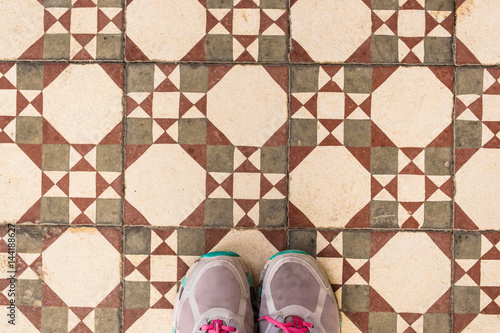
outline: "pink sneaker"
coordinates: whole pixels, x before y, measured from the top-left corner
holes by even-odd
[[[173,333],[226,333],[230,332],[247,333],[254,333],[254,309],[251,304],[257,304],[251,275],[239,255],[233,252],[211,252],[204,255],[194,263],[187,273],[178,292],[174,305],[173,318]]]
[[[340,314],[337,302],[327,276],[316,260],[305,252],[296,250],[290,250],[281,252],[270,258],[261,275],[259,294],[261,299],[260,314],[260,333],[301,333],[305,332],[316,333],[339,333],[341,329]]]

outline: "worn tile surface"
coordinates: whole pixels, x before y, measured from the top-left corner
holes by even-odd
[[[120,60],[122,56],[122,42],[123,14],[122,1],[112,0],[39,0],[19,0],[14,3],[3,0],[0,6],[0,15],[2,23],[2,30],[0,34],[0,45],[9,45],[9,47],[1,47],[0,58],[5,60],[20,59],[37,60],[41,59],[68,60]]]
[[[301,249],[317,257],[329,276],[342,309],[343,333],[468,333],[500,331],[500,66],[499,0],[7,0],[0,0],[0,306],[4,308],[15,300],[15,328],[4,314],[0,318],[0,332],[157,332],[169,330],[177,287],[191,264],[203,253],[214,250],[237,251],[245,260],[256,281],[267,258],[284,249]],[[13,268],[17,279],[13,286],[7,278]]]
[[[5,321],[0,322],[3,332],[120,332],[121,281],[121,229],[109,227],[97,228],[93,227],[75,228],[47,226],[40,227],[23,225],[16,228],[16,255],[15,266],[16,270],[15,299],[17,308],[15,330],[11,330],[12,326]],[[6,288],[2,295],[2,304],[11,299],[7,292],[6,280],[2,279],[2,289]],[[102,260],[94,260],[97,252]],[[7,241],[7,236],[2,236],[2,242]],[[1,249],[4,253],[5,242]]]
[[[292,41],[290,59],[294,62],[372,63],[449,64],[453,63],[452,42],[454,18],[454,0],[370,0],[357,0],[353,1],[331,0],[320,1],[314,0],[291,0],[291,35]],[[478,19],[477,25],[484,29]],[[489,4],[483,4],[483,8],[488,8]]]
[[[289,213],[291,227],[402,228],[451,228],[452,158],[453,67],[369,67],[313,66],[291,66],[290,200]]]
[[[343,314],[343,329],[348,332],[446,332],[450,331],[451,263],[451,233],[423,233],[356,231],[325,231],[311,232],[309,242],[304,243],[311,247],[303,249],[317,255],[318,260],[327,272],[341,306]],[[302,248],[303,242],[297,242],[294,247]],[[412,255],[412,251],[419,251],[419,256]],[[394,285],[399,285],[396,292]]]
[[[286,230],[264,229],[253,229],[239,230],[233,229],[167,228],[125,227],[124,289],[124,332],[160,331],[171,325],[171,316],[177,289],[177,282],[182,280],[189,267],[201,255],[210,251],[232,251],[238,247],[238,252],[245,261],[253,276],[254,281],[258,281],[260,273],[268,258],[277,252],[286,248]],[[258,249],[246,240],[253,239],[260,245]]]
[[[163,226],[236,226],[240,227],[263,226],[284,226],[286,221],[287,119],[287,68],[282,66],[215,66],[131,64],[128,69],[126,156],[125,178],[127,190],[125,197],[125,224]]]
[[[232,0],[228,1],[210,0],[188,0],[180,2],[173,0],[157,0],[152,1],[134,0],[127,2],[126,18],[127,22],[127,37],[126,60],[195,61],[286,62],[288,47],[288,12],[285,0],[270,1],[260,0]]]

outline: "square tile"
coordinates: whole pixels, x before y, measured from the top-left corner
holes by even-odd
[[[122,146],[122,123],[123,109],[122,105],[123,77],[122,66],[118,64],[32,64],[2,65],[3,82],[10,82],[8,87],[3,84],[0,90],[16,91],[16,104],[8,106],[12,118],[1,118],[0,149],[12,159],[12,166],[8,163],[1,167],[3,173],[12,180],[1,185],[3,191],[11,192],[10,187],[17,188],[18,198],[14,196],[11,212],[0,218],[1,222],[60,223],[91,224],[96,223],[96,214],[102,216],[102,212],[96,211],[96,199],[111,199],[120,201],[122,189],[121,172]],[[12,175],[14,164],[24,172]]]
[[[453,87],[454,69],[450,67],[421,67],[337,66],[316,66],[292,65],[291,70],[292,93],[290,99],[290,154],[289,163],[290,181],[289,212],[290,226],[304,228],[392,228],[396,227],[408,229],[423,228],[451,228],[449,216],[453,193],[452,169],[453,165]],[[434,101],[422,106],[422,100],[428,100],[430,95]],[[380,2],[380,6],[392,4]]]
[[[357,332],[434,332],[438,329],[443,332],[450,332],[451,291],[452,287],[450,279],[452,266],[452,232],[390,232],[351,230],[316,230],[316,237],[300,237],[308,242],[315,242],[317,259],[327,273],[343,312],[342,329]],[[300,234],[304,231],[291,229],[289,241],[290,247],[292,241],[291,232]],[[411,302],[406,301],[416,293],[421,296]],[[361,252],[360,243],[367,249]]]
[[[220,65],[164,65],[134,64],[128,67],[132,74],[128,79],[135,88],[127,94],[127,126],[125,154],[126,201],[124,207],[124,222],[130,225],[181,226],[201,226],[252,227],[263,223],[272,226],[283,226],[286,207],[282,201],[286,197],[287,147],[288,124],[287,117],[287,68],[282,66]]]
[[[17,249],[15,265],[17,272],[16,292],[18,296],[15,301],[21,305],[16,308],[16,325],[26,331],[35,332],[48,332],[55,329],[65,332],[76,330],[99,332],[102,327],[107,327],[109,332],[119,332],[118,317],[121,301],[121,230],[117,228],[94,228],[84,227],[76,228],[45,226],[18,226],[16,230],[22,243],[30,242],[37,245],[29,247],[25,244]],[[100,263],[90,259],[97,248],[103,261]],[[110,319],[110,323],[105,324],[101,321],[105,318]],[[96,274],[104,278],[99,283]],[[2,322],[0,327],[7,329]]]

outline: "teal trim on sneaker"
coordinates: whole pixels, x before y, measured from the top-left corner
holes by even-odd
[[[185,276],[182,281],[182,287],[184,288],[186,284],[187,279]]]
[[[253,279],[250,273],[247,273],[247,277],[249,284],[250,287],[253,287],[254,286],[253,281]]]
[[[284,250],[286,251],[282,251],[272,256],[269,260],[271,260],[277,257],[278,256],[285,254],[292,253],[308,255],[309,257],[309,254],[307,252],[299,250]]]
[[[220,256],[227,256],[236,257],[240,257],[237,253],[229,251],[213,251],[215,252],[210,252],[201,256],[201,258],[208,258]]]

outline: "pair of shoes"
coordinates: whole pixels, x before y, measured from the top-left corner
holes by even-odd
[[[254,323],[258,320],[261,333],[340,333],[340,314],[337,302],[327,276],[314,258],[302,251],[288,250],[279,253],[270,258],[261,274],[259,292],[261,310],[257,311],[258,301],[251,275],[240,256],[233,252],[212,252],[204,255],[194,263],[181,283],[174,305],[172,333],[230,333],[254,333]]]

